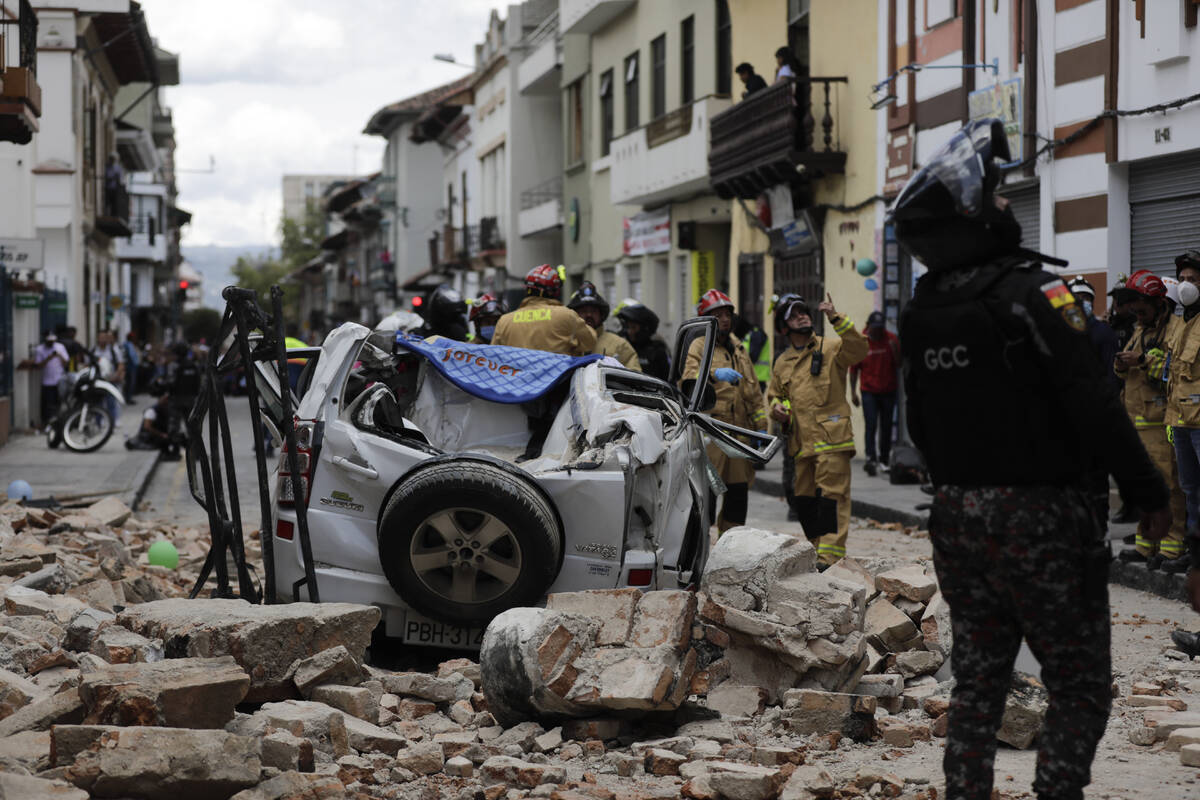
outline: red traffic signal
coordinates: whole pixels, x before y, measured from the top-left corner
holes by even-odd
[[[179,288],[185,290],[189,287],[189,282],[186,280],[179,280]]]
[[[420,307],[423,303],[423,298],[420,296],[415,296],[411,298],[411,305],[416,308]]]

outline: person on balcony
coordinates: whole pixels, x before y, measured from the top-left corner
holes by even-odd
[[[754,70],[753,66],[747,62],[743,62],[735,68],[735,72],[746,88],[742,95],[742,100],[755,92],[767,89],[767,85],[763,77],[757,74]]]
[[[106,214],[116,214],[117,198],[123,180],[122,168],[115,155],[110,154],[107,158],[104,176],[104,202]]]
[[[775,76],[775,84],[786,78],[794,78],[798,77],[801,71],[800,65],[795,55],[788,47],[784,46],[779,48],[775,53],[777,65],[777,70]]]

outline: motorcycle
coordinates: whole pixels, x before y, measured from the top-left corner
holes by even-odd
[[[95,365],[91,365],[68,375],[64,380],[65,391],[60,390],[63,400],[58,411],[48,425],[46,431],[48,446],[52,449],[63,443],[68,449],[78,452],[92,452],[102,447],[112,435],[115,425],[114,419],[107,409],[107,399],[111,397],[121,404],[125,402],[121,391],[111,383],[100,378],[100,369]]]

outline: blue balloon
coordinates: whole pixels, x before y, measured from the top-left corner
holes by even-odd
[[[11,482],[7,488],[7,498],[17,500],[30,500],[33,496],[32,488],[29,483],[24,480],[18,479]]]
[[[878,289],[879,285],[877,281],[872,278],[868,278],[864,283],[865,288],[870,291],[874,291]]]

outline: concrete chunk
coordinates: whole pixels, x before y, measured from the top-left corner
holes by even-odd
[[[937,584],[935,579],[927,575],[922,567],[915,564],[879,573],[876,577],[876,586],[883,593],[900,596],[916,602],[924,602],[930,599],[937,591]]]
[[[0,669],[0,719],[6,718],[35,699],[46,694],[35,683],[13,672],[6,670]]]
[[[598,590],[550,594],[547,598],[546,609],[564,613],[581,615],[595,620],[601,625],[595,639],[598,646],[622,645],[629,639],[637,605],[643,594],[639,589],[627,588],[624,589]]]
[[[343,645],[338,645],[306,658],[297,660],[290,669],[294,685],[303,697],[309,697],[315,687],[325,684],[333,684],[345,686],[355,686],[362,681],[361,666]]]
[[[72,689],[34,700],[0,721],[0,739],[19,732],[34,730],[47,730],[52,724],[78,723],[82,721],[84,714],[84,705],[77,691]]]
[[[79,693],[87,708],[86,722],[90,724],[142,725],[189,728],[220,728],[233,718],[234,707],[243,700],[250,684],[250,678],[231,656],[210,659],[188,658],[147,663],[117,664],[82,676]]]
[[[88,793],[60,780],[50,780],[28,775],[22,775],[10,772],[0,772],[0,799],[27,800],[88,800]]]

